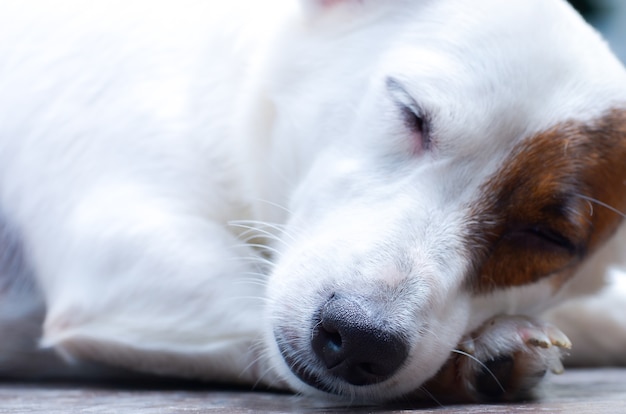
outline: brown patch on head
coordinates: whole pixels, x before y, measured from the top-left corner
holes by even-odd
[[[548,276],[559,275],[555,279],[558,288],[574,271],[579,264],[613,234],[624,216],[616,211],[626,212],[626,110],[613,110],[596,122],[589,124],[570,122],[559,125],[518,144],[500,170],[483,185],[478,202],[471,207],[470,242],[469,250],[473,253],[474,274],[467,284],[476,292],[486,292],[496,289],[529,284]]]

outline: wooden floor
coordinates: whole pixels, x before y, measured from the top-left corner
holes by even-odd
[[[538,401],[516,404],[470,405],[441,407],[436,405],[407,407],[337,407],[318,401],[290,395],[230,390],[221,390],[181,386],[141,386],[54,384],[27,384],[0,382],[0,413],[43,413],[47,414],[66,413],[131,413],[144,414],[151,413],[246,413],[271,412],[279,413],[306,412],[348,412],[405,413],[417,410],[427,413],[578,413],[626,413],[626,369],[603,369],[599,370],[569,370],[565,374],[549,378],[543,397]]]

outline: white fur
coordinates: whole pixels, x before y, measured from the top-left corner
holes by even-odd
[[[360,398],[389,398],[417,388],[440,368],[464,333],[500,313],[536,314],[551,305],[540,284],[475,298],[461,287],[468,266],[461,233],[465,210],[486,178],[497,170],[512,147],[524,137],[569,119],[592,120],[608,109],[626,103],[626,72],[597,36],[575,13],[558,0],[304,1],[309,11],[302,15],[294,1],[161,1],[3,0],[0,11],[0,213],[22,245],[46,305],[41,344],[73,359],[90,359],[145,371],[207,379],[279,385],[285,380],[293,390],[313,391],[293,376],[279,355],[273,334],[278,325],[306,342],[312,313],[330,291],[352,289],[366,296],[387,288],[395,321],[414,342],[408,362],[388,382],[362,387],[336,383],[337,391]],[[411,155],[415,139],[403,124],[386,83],[392,77],[431,115],[436,140],[431,151]],[[256,241],[276,237],[274,264],[262,265],[265,250],[237,240],[245,225],[260,227]],[[3,320],[0,329],[7,330],[17,323]]]

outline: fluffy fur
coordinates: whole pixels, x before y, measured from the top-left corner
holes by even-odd
[[[4,0],[0,3],[0,274],[0,375],[13,376],[103,375],[90,361],[149,373],[277,387],[371,401],[394,399],[424,388],[427,393],[472,400],[519,397],[535,386],[546,370],[560,371],[561,350],[571,345],[558,326],[573,340],[572,362],[626,364],[626,295],[618,266],[626,255],[625,232],[617,233],[626,206],[626,71],[592,29],[561,0],[398,0],[206,1],[74,0],[42,1]],[[406,355],[391,372],[358,362],[359,373],[338,370],[328,360],[329,344],[315,351],[310,338],[337,334],[326,313],[338,324],[394,338]],[[600,299],[576,300],[543,316],[565,299],[601,290]]]

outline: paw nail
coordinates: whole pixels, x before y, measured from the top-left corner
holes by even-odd
[[[564,367],[561,361],[557,359],[551,369],[552,373],[556,374],[558,375],[563,373],[564,371]]]
[[[548,340],[543,338],[531,338],[527,340],[528,344],[546,349],[551,347],[552,343]]]
[[[548,327],[548,334],[551,339],[551,343],[556,346],[562,348],[571,349],[572,345],[568,337],[562,332],[556,328],[552,327]]]
[[[550,338],[545,334],[541,331],[537,330],[524,330],[521,334],[527,344],[528,344],[546,349],[551,347],[552,345]]]

